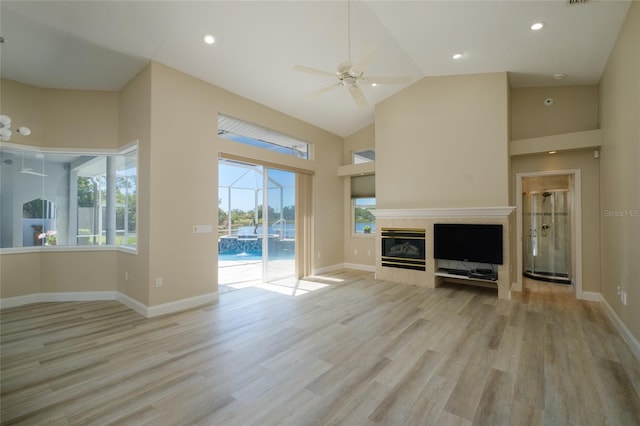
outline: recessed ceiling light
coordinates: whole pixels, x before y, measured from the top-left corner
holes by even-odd
[[[566,78],[567,78],[567,74],[562,73],[558,73],[553,75],[554,79],[558,80],[562,80]]]
[[[212,35],[208,34],[204,36],[204,42],[211,45],[212,44],[215,42],[215,38]]]
[[[452,58],[456,60],[460,59],[464,56],[463,55],[462,53],[456,53],[452,55]]]
[[[548,154],[556,154],[556,151],[549,151]]]
[[[545,23],[541,22],[534,22],[530,27],[531,30],[536,31],[540,30],[545,27]]]
[[[371,85],[372,87],[376,87],[377,85],[377,83],[372,83]]]

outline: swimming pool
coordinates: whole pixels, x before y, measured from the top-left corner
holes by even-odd
[[[244,253],[232,254],[224,253],[218,255],[219,261],[240,261],[244,262],[249,261],[262,261],[262,255],[254,253]]]

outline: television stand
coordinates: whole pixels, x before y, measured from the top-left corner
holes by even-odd
[[[453,273],[449,270],[441,268],[434,275],[438,277],[455,279],[471,281],[475,281],[491,283],[497,285],[497,273],[494,278],[490,278],[483,275],[474,274],[470,271],[460,271],[465,273]]]
[[[461,284],[481,286],[495,289],[498,288],[498,265],[487,264],[475,265],[467,265],[463,263],[462,266],[457,262],[453,262],[448,260],[436,260],[436,271],[435,273],[436,283],[443,281],[449,281]]]

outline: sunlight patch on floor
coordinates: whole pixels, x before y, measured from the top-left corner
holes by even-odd
[[[297,280],[292,278],[272,282],[250,281],[239,283],[220,285],[220,293],[225,293],[230,291],[253,287],[286,295],[295,296],[303,295],[330,286],[327,284],[304,280]]]
[[[266,290],[293,296],[300,296],[328,286],[329,285],[302,280],[296,280],[292,278],[290,279],[267,283],[259,283],[256,287]]]
[[[218,269],[219,294],[223,294],[232,291],[252,287],[287,295],[294,296],[300,296],[328,286],[333,282],[338,283],[343,281],[340,279],[333,279],[325,277],[318,277],[318,281],[314,280],[301,280],[293,278],[285,278],[268,282],[262,282],[262,262],[257,262],[237,262],[235,265],[231,262],[227,262]],[[293,270],[293,259],[289,260],[282,260],[271,263],[270,267],[273,272]]]
[[[317,276],[313,275],[309,277],[309,279],[313,279],[319,281],[331,282],[336,283],[341,283],[345,280],[338,278],[323,276]]]

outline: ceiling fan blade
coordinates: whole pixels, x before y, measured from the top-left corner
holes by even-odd
[[[358,107],[363,108],[369,105],[361,89],[357,86],[349,87],[349,91],[354,100]]]
[[[403,77],[399,76],[393,77],[387,77],[381,76],[383,77],[367,77],[362,80],[368,84],[404,84],[409,83],[414,79],[411,77]]]
[[[318,96],[331,91],[339,87],[340,87],[340,83],[336,83],[331,85],[317,91],[313,92],[309,94],[304,97],[306,99]]]
[[[293,70],[306,73],[317,75],[328,76],[335,78],[336,77],[336,73],[334,72],[330,72],[317,69],[309,67],[298,65],[294,65],[296,66],[292,66]]]
[[[365,69],[373,59],[377,53],[377,49],[371,48],[365,52],[362,56],[354,61],[353,62],[350,69],[350,73],[353,75],[359,75],[363,73]]]
[[[18,171],[18,172],[22,174],[27,174],[42,177],[46,177],[47,175],[43,173],[33,171],[32,169],[24,168],[23,168]]]

